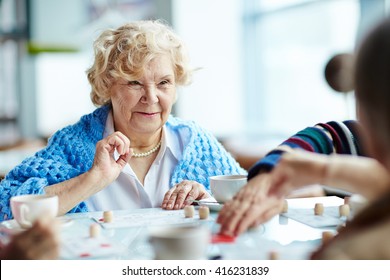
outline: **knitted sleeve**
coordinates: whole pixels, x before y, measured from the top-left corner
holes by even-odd
[[[242,168],[229,152],[227,152],[220,142],[209,132],[199,127],[196,123],[191,122],[184,125],[180,125],[175,129],[188,129],[190,137],[187,144],[184,149],[183,153],[183,157],[179,162],[175,169],[171,178],[171,186],[185,180],[191,180],[196,181],[204,185],[207,190],[209,190],[209,177],[217,175],[247,174],[246,170]]]
[[[324,154],[329,154],[333,153],[359,155],[364,155],[361,145],[360,126],[356,121],[348,120],[349,121],[339,122],[333,121],[325,123],[318,123],[316,126],[308,127],[294,135],[279,145],[288,146],[292,148],[297,148],[312,152]],[[268,153],[268,154],[251,167],[248,174],[248,179],[252,178],[260,172],[268,172],[277,164],[283,152],[283,151],[277,148]]]
[[[37,152],[35,155],[25,159],[22,163],[13,168],[0,183],[0,202],[1,206],[0,213],[0,219],[8,219],[12,218],[9,202],[12,196],[27,194],[44,194],[46,186],[58,183],[69,179],[79,175],[84,169],[81,162],[77,163],[82,158],[75,153],[71,145],[72,141],[69,141],[69,129],[65,129],[56,133],[50,140],[47,146],[43,149]],[[80,209],[76,208],[72,211],[81,211],[83,204]]]
[[[26,159],[10,171],[7,175],[0,183],[0,220],[8,219],[12,218],[9,201],[12,196],[27,194],[44,194],[46,186],[55,184],[77,176],[89,170],[92,165],[97,140],[101,137],[102,133],[103,125],[99,125],[102,121],[95,116],[100,113],[104,118],[103,110],[98,110],[92,115],[87,115],[81,118],[80,122],[57,131],[50,139],[46,147],[38,152],[33,156]],[[70,212],[74,212],[87,211],[86,203],[83,202],[73,208]]]

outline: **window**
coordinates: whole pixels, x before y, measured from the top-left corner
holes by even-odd
[[[320,122],[355,118],[353,93],[345,94],[334,92],[327,84],[324,77],[324,69],[328,61],[333,55],[343,52],[350,52],[354,51],[360,16],[360,3],[356,0],[328,1],[298,0],[272,1],[267,0],[246,0],[244,5],[244,61],[245,109],[246,129],[248,134],[262,135],[284,138],[307,126]]]

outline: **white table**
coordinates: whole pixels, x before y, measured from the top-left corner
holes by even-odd
[[[168,211],[156,208],[150,209],[124,210],[113,212],[116,223],[106,224],[98,221],[103,217],[103,212],[94,212],[69,214],[58,218],[64,223],[61,227],[61,237],[63,244],[73,244],[70,246],[62,246],[61,255],[63,259],[124,259],[154,259],[154,253],[148,241],[148,228],[157,224],[166,223],[164,219],[172,211]],[[208,250],[208,258],[218,257],[224,259],[268,259],[271,251],[277,252],[280,259],[307,259],[311,252],[320,245],[323,231],[336,231],[336,226],[321,228],[314,228],[288,218],[278,215],[266,223],[241,235],[232,243],[210,244]],[[323,203],[325,207],[330,206],[337,206],[343,204],[343,199],[336,197],[318,197],[312,198],[288,199],[289,209],[298,208],[313,208],[316,203]],[[203,224],[209,227],[211,233],[217,233],[220,226],[214,222],[218,214],[213,211],[207,221],[195,218],[184,221],[199,224]],[[97,222],[101,225],[101,233],[99,238],[94,241],[89,236],[89,228],[91,224]],[[1,222],[1,228],[17,228],[15,220]],[[117,227],[121,222],[125,223],[130,216],[133,220],[134,227]],[[113,249],[112,254],[94,255],[93,253],[106,250],[101,245],[110,247],[109,252]],[[176,210],[172,215],[179,220],[184,218],[183,210]],[[84,246],[88,243],[92,254],[83,254]],[[98,246],[94,249],[90,248]]]

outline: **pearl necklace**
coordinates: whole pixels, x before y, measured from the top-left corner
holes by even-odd
[[[158,144],[153,148],[150,150],[146,152],[140,153],[133,153],[132,157],[140,158],[141,157],[146,157],[152,154],[158,150],[160,148],[161,144],[161,139]]]

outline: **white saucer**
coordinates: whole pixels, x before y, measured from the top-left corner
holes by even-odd
[[[16,220],[7,220],[2,222],[1,221],[0,227],[0,231],[9,234],[13,234],[18,233],[25,230],[26,229],[21,228],[19,224],[18,224]]]
[[[223,205],[223,204],[217,202],[215,199],[211,198],[205,198],[207,199],[199,200],[198,203],[201,206],[207,206],[211,211],[218,212],[222,209]]]
[[[60,223],[62,227],[66,227],[72,224],[73,222],[74,221],[70,218],[63,216],[59,217],[57,217],[56,220],[58,220]]]
[[[21,232],[26,230],[26,229],[21,227],[15,219],[11,219],[13,220],[6,220],[0,223],[0,232],[4,232],[9,234],[13,234]],[[64,227],[71,225],[73,222],[73,220],[69,218],[65,217],[58,217],[55,219],[59,221],[61,226]]]

